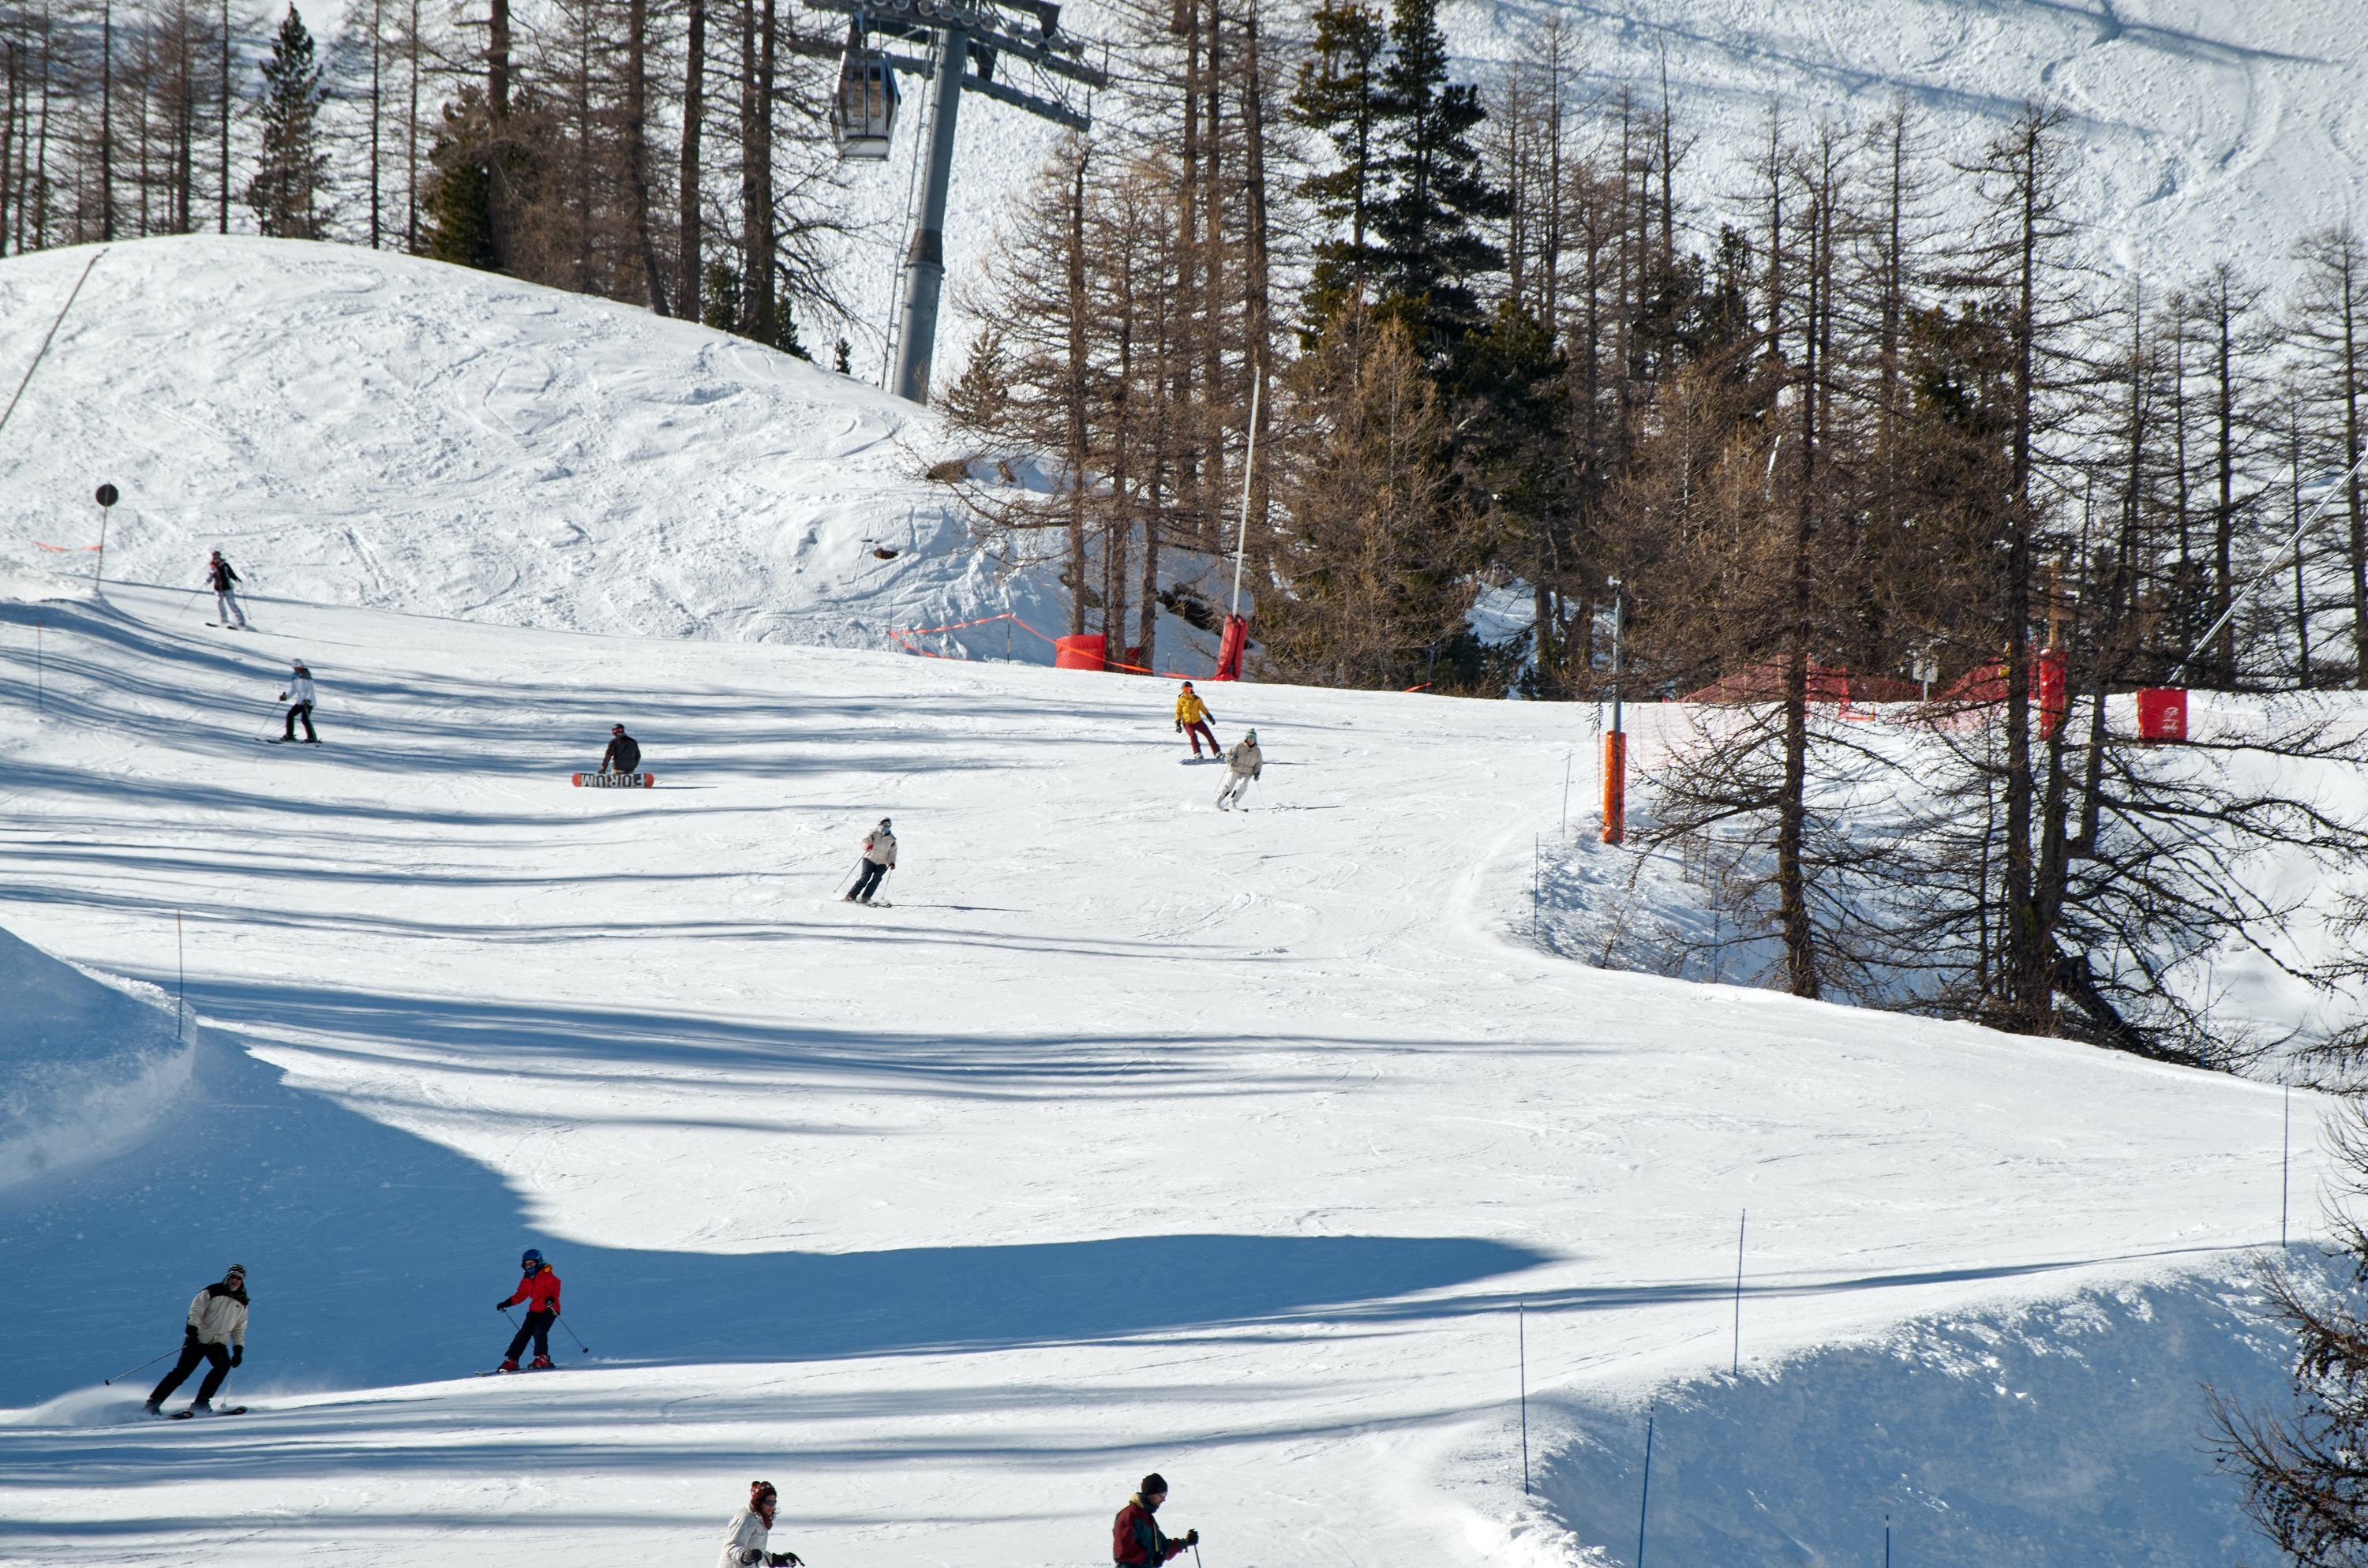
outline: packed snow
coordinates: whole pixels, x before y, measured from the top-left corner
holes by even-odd
[[[1529,889],[1585,719],[1568,707],[1246,686],[1211,691],[1223,735],[1257,727],[1269,763],[1236,815],[1171,733],[1169,682],[780,643],[587,635],[257,594],[252,634],[209,630],[180,591],[138,585],[0,606],[0,723],[13,738],[0,924],[43,952],[139,985],[170,1041],[176,912],[185,912],[191,1074],[135,1149],[0,1187],[17,1353],[0,1362],[0,1555],[24,1560],[707,1562],[752,1478],[783,1489],[776,1540],[817,1565],[1093,1562],[1134,1479],[1157,1467],[1212,1568],[1349,1562],[1632,1562],[1645,1415],[1656,1433],[1647,1540],[1654,1563],[1876,1562],[1887,1514],[1903,1564],[2125,1561],[2138,1522],[2149,1563],[2225,1562],[2245,1527],[2201,1449],[2201,1380],[2274,1399],[2280,1346],[2248,1319],[2248,1249],[2314,1233],[2318,1105],[2277,1088],[2055,1042],[1583,965],[1531,938]],[[137,1404],[176,1338],[190,1292],[243,1262],[255,1304],[236,1421],[142,1425]],[[558,1373],[488,1381],[520,1246],[542,1247],[566,1285]],[[882,909],[839,902],[862,833],[890,815],[903,847]],[[617,721],[642,741],[654,790],[571,790]],[[320,682],[322,746],[275,746],[282,675],[301,656]],[[119,1061],[123,1041],[91,1030],[88,1062]],[[1573,824],[1566,857],[1614,860]]]

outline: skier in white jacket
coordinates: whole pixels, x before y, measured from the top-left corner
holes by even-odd
[[[803,1560],[793,1552],[775,1552],[768,1551],[768,1538],[778,1504],[778,1494],[772,1483],[759,1481],[752,1483],[748,1504],[734,1518],[718,1561],[719,1568],[803,1568]]]
[[[201,1290],[192,1301],[186,1321],[184,1344],[176,1365],[155,1387],[143,1406],[149,1415],[157,1415],[164,1401],[202,1363],[210,1366],[189,1411],[193,1415],[211,1415],[211,1400],[233,1369],[242,1364],[248,1303],[244,1266],[233,1264],[222,1279]]]
[[[864,841],[859,879],[845,897],[845,901],[870,903],[888,871],[896,866],[896,841],[891,830],[891,820],[884,817]]]
[[[295,727],[300,719],[305,727],[305,744],[318,744],[318,737],[311,719],[316,696],[311,672],[302,660],[293,663],[288,689],[281,694],[281,699],[290,702],[282,741],[293,741]]]
[[[1230,810],[1243,800],[1251,782],[1259,777],[1262,769],[1262,757],[1256,732],[1253,728],[1227,753],[1228,777],[1215,801],[1220,809]]]

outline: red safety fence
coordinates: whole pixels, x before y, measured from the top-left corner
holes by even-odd
[[[97,545],[80,547],[70,547],[59,546],[40,541],[33,541],[39,548],[57,552],[86,552],[99,551],[102,547]]]
[[[935,627],[891,630],[888,634],[911,653],[926,657],[973,663],[966,653],[939,653],[922,647],[910,641],[912,637],[940,633],[1008,621],[1054,648],[1056,667],[1094,670],[1112,669],[1178,679],[1202,678],[1174,671],[1159,672],[1107,656],[1105,634],[1054,638],[1043,634],[1010,611],[977,619]]]

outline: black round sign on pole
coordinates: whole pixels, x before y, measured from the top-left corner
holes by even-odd
[[[104,508],[110,508],[120,500],[120,492],[112,483],[102,483],[96,491],[96,500]]]

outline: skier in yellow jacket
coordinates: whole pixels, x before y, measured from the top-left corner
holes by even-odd
[[[1190,680],[1184,682],[1176,703],[1175,715],[1177,731],[1190,735],[1194,758],[1201,756],[1201,740],[1204,736],[1208,739],[1211,757],[1221,757],[1223,753],[1210,726],[1212,715],[1196,693]]]

